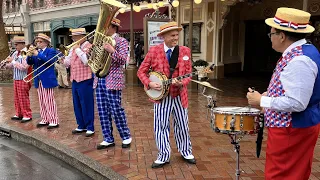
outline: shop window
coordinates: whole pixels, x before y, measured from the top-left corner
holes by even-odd
[[[39,0],[39,7],[44,7],[44,0]]]
[[[10,1],[8,0],[6,2],[6,11],[4,12],[9,13],[10,11]]]
[[[16,12],[17,11],[16,4],[16,0],[12,0],[12,8],[13,12]]]
[[[33,8],[37,8],[37,0],[33,0],[32,2],[32,6]]]
[[[192,48],[192,52],[197,53],[201,53],[201,31],[202,23],[193,23],[193,35]],[[184,46],[189,46],[189,24],[183,24],[184,32]]]

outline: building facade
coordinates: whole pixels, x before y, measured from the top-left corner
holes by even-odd
[[[215,74],[210,78],[222,78],[226,76],[239,73],[256,74],[265,74],[269,75],[272,71],[279,55],[280,54],[272,50],[270,41],[267,35],[269,28],[265,25],[264,20],[269,17],[273,17],[278,7],[291,7],[304,10],[310,12],[312,15],[311,23],[316,27],[316,32],[307,38],[320,48],[320,4],[319,0],[275,0],[271,1],[265,0],[204,0],[199,4],[193,4],[193,60],[203,59],[212,64],[213,62],[216,66]],[[99,0],[6,0],[4,3],[4,13],[3,18],[6,25],[8,34],[10,37],[15,34],[24,34],[28,43],[31,43],[35,35],[40,32],[48,34],[52,39],[52,46],[60,43],[66,45],[71,43],[69,28],[74,28],[85,27],[88,33],[95,29],[100,9]],[[188,34],[190,15],[190,0],[180,0],[180,4],[177,8],[173,8],[166,2],[167,8],[163,8],[161,11],[171,17],[172,10],[176,21],[183,26],[183,30],[180,34],[180,40],[179,44],[188,46]],[[123,36],[128,36],[129,20],[129,7],[126,13],[117,15],[124,23]],[[137,26],[137,33],[140,37],[143,26],[140,21],[134,18],[134,27]],[[147,10],[143,9],[140,13],[133,12],[135,18],[139,15],[148,13],[154,10]]]
[[[271,48],[271,42],[267,35],[271,29],[264,23],[265,18],[274,17],[277,8],[282,7],[290,7],[305,10],[312,14],[311,23],[317,30],[308,38],[320,51],[320,4],[319,0],[275,0],[271,1],[265,0],[204,0],[199,4],[193,4],[193,60],[203,59],[212,64],[213,62],[216,66],[215,72],[211,78],[222,78],[226,76],[241,73],[251,75],[265,75],[270,76],[280,55]],[[177,20],[184,28],[180,36],[180,44],[188,45],[188,30],[190,15],[190,0],[180,0],[180,4],[177,8]]]

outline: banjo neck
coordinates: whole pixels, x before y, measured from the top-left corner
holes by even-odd
[[[163,85],[167,85],[166,86],[171,84],[173,80],[174,79],[181,80],[185,78],[194,76],[198,74],[198,71],[196,71],[194,72],[180,76],[179,76],[175,78],[173,78],[163,81]]]

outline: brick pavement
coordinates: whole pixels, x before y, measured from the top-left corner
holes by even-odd
[[[193,148],[193,152],[197,160],[197,165],[192,165],[186,164],[181,158],[177,151],[172,131],[170,138],[172,149],[171,163],[163,168],[153,170],[150,166],[157,156],[157,151],[153,135],[153,104],[149,102],[141,87],[128,87],[124,90],[123,97],[123,103],[127,114],[129,127],[132,133],[133,141],[130,149],[121,149],[121,140],[116,129],[114,133],[116,146],[107,150],[96,150],[96,145],[102,141],[101,131],[97,111],[95,113],[95,120],[96,134],[92,137],[86,137],[83,135],[72,135],[71,130],[75,128],[76,124],[73,111],[71,90],[65,89],[56,89],[55,92],[56,101],[58,105],[58,113],[60,120],[60,128],[52,130],[48,130],[45,128],[36,129],[36,125],[39,121],[39,107],[36,89],[31,88],[31,102],[32,108],[35,118],[31,122],[23,124],[9,119],[14,114],[13,101],[13,89],[11,85],[0,85],[0,123],[5,123],[11,126],[18,127],[26,131],[30,131],[58,142],[69,147],[74,150],[78,151],[102,164],[111,168],[118,173],[132,180],[141,179],[235,179],[236,155],[230,142],[230,138],[227,135],[214,133],[210,127],[209,120],[206,119],[206,100],[199,92],[195,91],[190,92],[189,122],[190,132]],[[211,90],[207,93],[216,96],[218,106],[247,106],[245,95],[248,87],[255,86],[257,91],[262,91],[266,88],[267,82],[256,79],[251,80],[240,78],[226,78],[222,80],[214,80],[212,84],[217,87],[222,89],[226,92],[221,93],[217,93]],[[244,171],[241,175],[241,179],[249,180],[250,179],[255,180],[264,179],[265,147],[266,134],[265,132],[263,146],[260,158],[256,158],[255,145],[256,135],[248,135],[243,138],[241,142],[240,168]],[[318,141],[315,152],[311,179],[314,180],[320,178],[320,141]]]

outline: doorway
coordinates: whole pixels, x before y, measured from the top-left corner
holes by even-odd
[[[254,20],[250,21],[245,21],[245,49],[244,66],[243,71],[245,75],[252,76],[262,76],[270,78],[275,67],[277,60],[281,57],[281,53],[276,52],[272,48],[270,39],[267,35],[270,31],[270,27],[265,24],[264,20]]]

